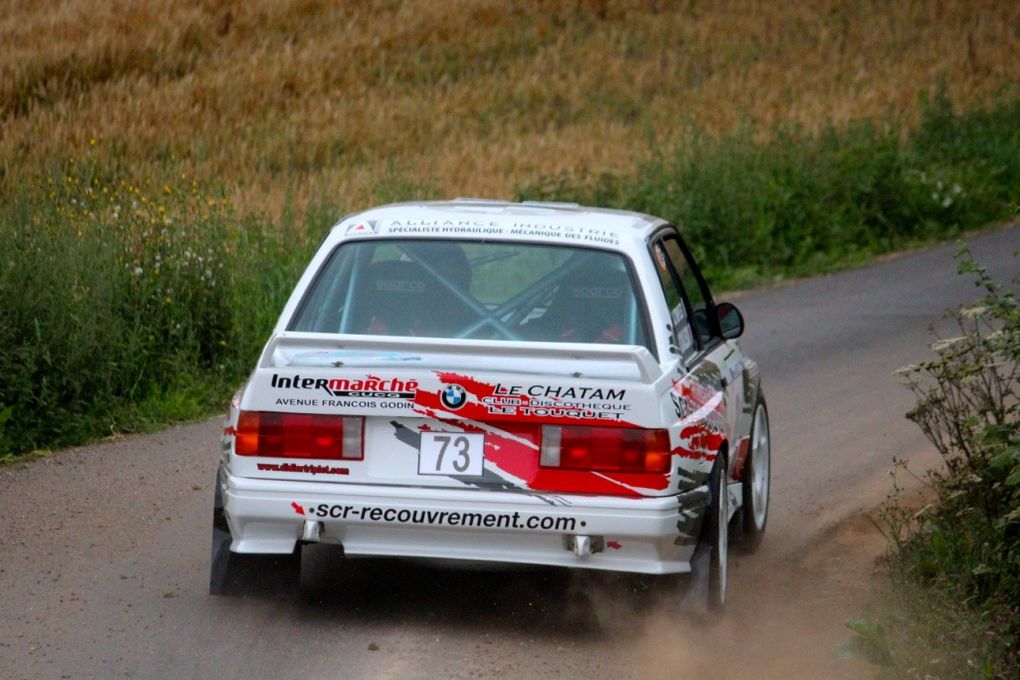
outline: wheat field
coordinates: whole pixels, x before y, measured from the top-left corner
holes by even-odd
[[[181,176],[220,190],[237,209],[277,214],[284,206],[319,199],[354,209],[378,199],[394,177],[411,184],[408,193],[508,197],[520,183],[562,171],[619,171],[690,134],[719,134],[747,124],[766,134],[778,123],[812,128],[872,117],[905,126],[915,119],[920,93],[944,84],[954,102],[967,107],[1020,82],[1020,3],[1013,0],[806,0],[800,1],[532,0],[419,0],[415,1],[215,0],[0,0],[0,197],[84,157],[135,182]]]

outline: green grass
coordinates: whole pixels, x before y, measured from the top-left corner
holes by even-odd
[[[1020,201],[1020,97],[1005,98],[989,108],[959,113],[942,93],[925,102],[920,127],[904,136],[892,122],[866,121],[813,134],[796,127],[780,128],[764,139],[752,128],[718,138],[692,131],[690,144],[658,151],[632,174],[560,175],[518,188],[519,199],[562,200],[636,210],[664,217],[680,226],[716,289],[738,288],[786,277],[825,272],[859,263],[884,253],[945,238],[1015,215]]]
[[[148,429],[159,423],[201,417],[219,409],[250,369],[290,291],[328,225],[344,212],[328,200],[296,211],[285,205],[278,220],[248,212],[241,218],[222,200],[227,189],[210,189],[176,173],[168,159],[165,182],[135,182],[123,159],[98,147],[94,153],[40,175],[0,205],[0,349],[0,456],[74,444],[116,433]],[[718,138],[692,133],[690,145],[658,150],[633,173],[554,177],[520,189],[518,197],[566,200],[640,210],[680,223],[716,289],[739,287],[780,278],[829,271],[907,246],[944,238],[1014,215],[1020,200],[1020,98],[1004,98],[991,107],[960,113],[940,94],[925,105],[921,126],[904,137],[892,123],[865,122],[812,134],[793,126],[758,135],[752,129]],[[378,201],[436,197],[436,178],[390,163],[379,174],[372,191]]]

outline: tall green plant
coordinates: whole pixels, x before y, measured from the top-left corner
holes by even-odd
[[[954,311],[955,335],[939,338],[931,345],[936,357],[902,370],[907,385],[913,392],[918,403],[908,414],[941,454],[945,467],[930,474],[939,501],[929,521],[931,527],[943,527],[955,542],[944,545],[954,557],[953,561],[931,560],[924,554],[935,546],[922,537],[937,535],[933,531],[905,543],[904,549],[924,558],[913,564],[914,575],[924,580],[950,575],[974,604],[999,600],[1020,605],[1020,455],[1020,312],[1015,291],[997,282],[963,250],[959,272],[973,275],[983,295],[975,304]],[[1020,638],[1020,620],[1013,631]],[[1020,276],[1014,283],[1020,287]]]
[[[775,278],[827,271],[906,246],[941,239],[1015,214],[1020,203],[1020,97],[1006,98],[985,109],[958,113],[941,90],[925,101],[921,124],[908,135],[901,135],[895,125],[866,121],[813,133],[797,127],[783,126],[764,137],[747,128],[718,138],[693,129],[687,137],[689,141],[672,149],[661,149],[633,172],[553,176],[517,189],[520,199],[562,200],[636,210],[664,217],[683,228],[711,282],[719,288],[740,287]]]
[[[28,188],[0,211],[0,237],[7,246],[0,257],[0,403],[8,419],[0,438],[0,455],[77,442],[183,416],[194,416],[222,401],[249,368],[311,251],[310,231],[290,221],[277,225],[253,218],[239,225],[220,197],[203,193],[193,182],[136,185],[87,161],[54,172],[42,189]]]
[[[1016,678],[1020,672],[1020,309],[1017,298],[1020,276],[1009,286],[995,281],[966,251],[961,251],[959,272],[973,276],[982,296],[974,303],[951,311],[954,332],[937,338],[931,345],[935,357],[901,369],[906,384],[916,397],[916,406],[906,415],[922,429],[945,463],[927,475],[935,500],[917,514],[894,498],[883,514],[885,532],[891,543],[890,565],[900,610],[886,613],[887,625],[867,629],[882,631],[880,642],[891,650],[886,656],[886,676],[917,678]],[[864,650],[871,641],[859,631],[849,648]]]

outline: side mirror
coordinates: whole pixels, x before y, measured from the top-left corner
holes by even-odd
[[[726,339],[735,339],[740,337],[744,331],[744,321],[741,313],[733,303],[723,302],[716,306],[722,337]]]

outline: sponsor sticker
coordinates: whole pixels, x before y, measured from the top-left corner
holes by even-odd
[[[376,232],[376,223],[371,221],[367,222],[360,222],[348,227],[345,233],[347,235],[353,235],[372,234]]]
[[[419,385],[417,379],[387,378],[371,375],[356,379],[342,378],[303,377],[298,374],[291,376],[282,376],[274,373],[271,379],[271,387],[278,389],[322,390],[332,397],[399,399],[412,399],[416,396]]]
[[[587,527],[587,522],[572,516],[560,515],[533,515],[516,511],[508,512],[453,511],[436,509],[387,507],[355,504],[317,503],[302,504],[297,502],[290,502],[293,512],[299,516],[353,522],[391,523],[445,527],[456,527],[498,529],[521,529],[569,533]]]
[[[385,234],[475,236],[489,236],[534,237],[604,244],[619,245],[619,235],[614,231],[595,227],[553,223],[513,220],[457,219],[420,219],[410,218],[383,221],[379,227],[379,231]]]

